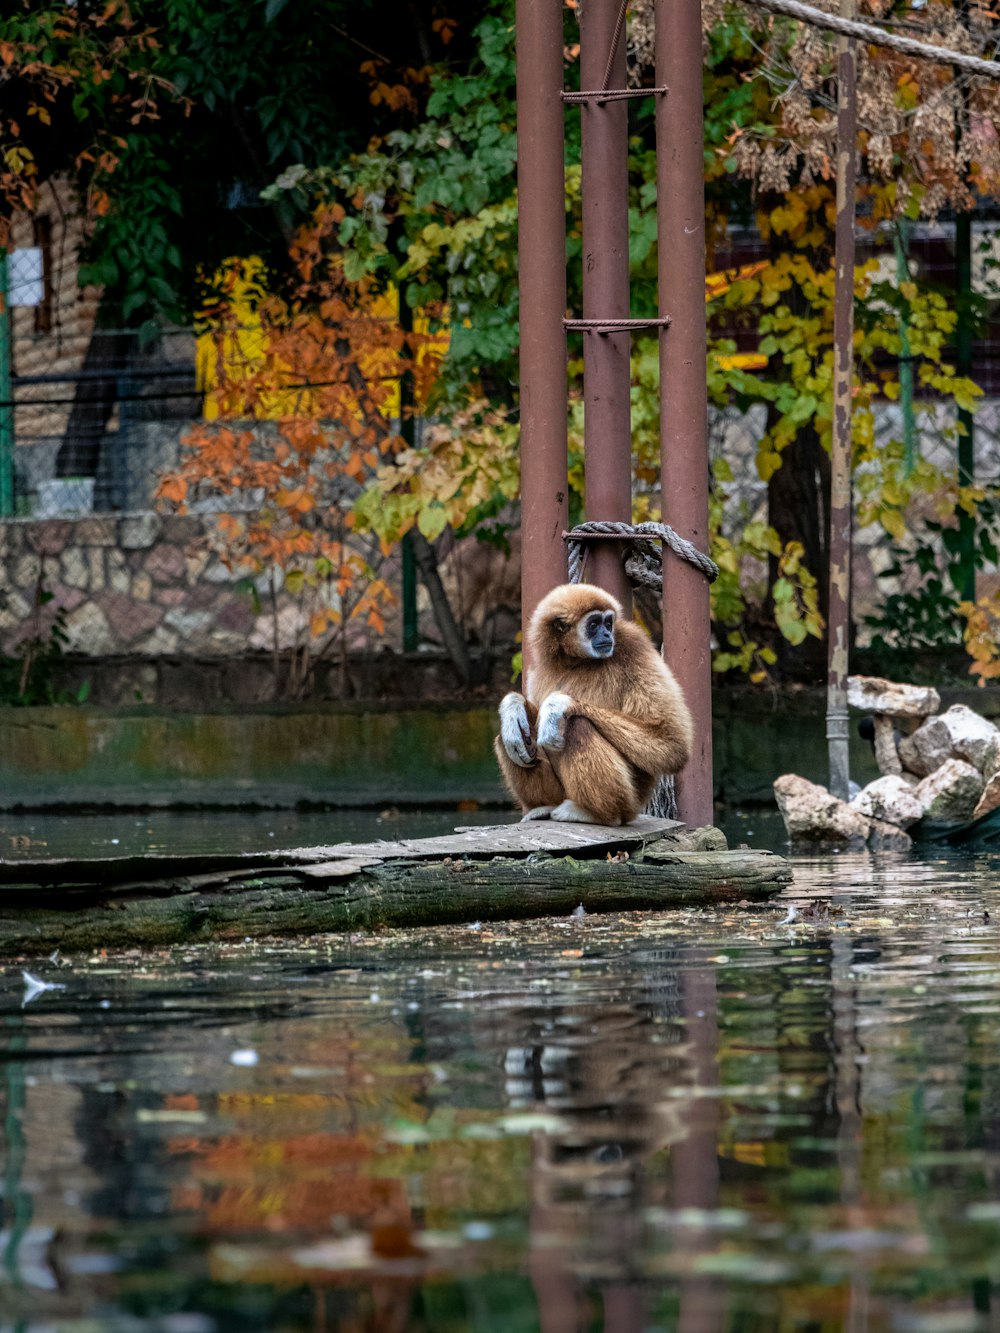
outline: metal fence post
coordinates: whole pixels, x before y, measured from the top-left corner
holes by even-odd
[[[630,313],[628,203],[628,135],[627,102],[589,100],[581,108],[583,271],[583,315],[585,319],[627,319]],[[632,469],[630,379],[630,334],[626,331],[600,333],[593,331],[583,334],[584,365],[585,509],[587,519],[632,522]],[[617,25],[622,0],[587,0],[581,16],[581,82],[583,89],[624,88],[626,81],[625,33]],[[631,615],[631,587],[623,567],[620,542],[593,542],[588,544],[589,580],[613,593]]]
[[[669,88],[656,107],[659,313],[673,322],[660,333],[661,480],[663,520],[705,552],[708,548],[708,456],[706,360],[702,38],[700,0],[657,0],[655,41],[656,83]],[[678,817],[693,827],[713,823],[712,720],[709,585],[700,570],[665,553],[663,585],[664,655],[683,688],[694,719],[695,742],[691,760],[677,780]]]
[[[849,663],[852,508],[852,438],[853,304],[854,300],[856,139],[855,39],[842,36],[839,43],[833,381],[833,417],[829,560],[827,727],[831,794],[845,801],[849,794],[849,749],[847,687]],[[854,0],[841,0],[841,17],[854,17]]]
[[[522,620],[525,626],[539,600],[553,587],[566,581],[566,554],[562,535],[567,525],[567,388],[565,335],[563,326],[566,304],[565,199],[563,83],[563,0],[517,0],[515,22],[517,74],[518,208],[521,453]]]

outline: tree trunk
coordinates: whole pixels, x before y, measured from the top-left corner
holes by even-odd
[[[830,460],[812,427],[803,427],[795,439],[781,454],[782,464],[768,482],[768,518],[783,544],[794,541],[803,545],[805,566],[818,582],[818,602],[821,613],[826,619],[828,604]],[[825,641],[809,636],[803,643],[793,649],[781,638],[779,648],[779,657],[783,665],[794,665],[800,670],[804,668],[810,675],[823,674],[826,657]],[[772,586],[779,575],[777,557],[769,559],[769,581]]]
[[[107,327],[115,310],[106,296],[102,296],[82,367],[83,377],[77,383],[67,426],[56,459],[56,478],[93,477],[97,473],[105,432],[117,400],[119,376],[125,371],[135,333]]]
[[[568,915],[582,903],[587,912],[655,910],[774,897],[791,879],[791,869],[783,859],[764,851],[680,851],[663,843],[643,849],[643,860],[614,860],[543,856],[536,860],[498,857],[492,860],[392,861],[365,866],[357,862],[251,872],[99,888],[7,888],[0,901],[0,955],[43,955],[57,947],[64,951],[165,945],[183,941],[339,932]]]

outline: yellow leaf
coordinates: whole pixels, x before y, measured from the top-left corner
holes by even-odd
[[[882,508],[879,515],[882,526],[893,537],[900,541],[906,534],[906,526],[902,515],[898,509],[888,508]]]
[[[781,456],[778,452],[770,450],[761,450],[757,457],[757,464],[758,472],[762,481],[768,482],[781,465]]]

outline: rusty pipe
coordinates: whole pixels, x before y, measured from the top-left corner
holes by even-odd
[[[588,319],[627,319],[630,307],[628,238],[627,103],[621,100],[603,104],[591,100],[580,107],[582,125],[583,318]],[[626,331],[584,334],[584,401],[585,511],[587,519],[632,522],[632,465],[630,389],[630,334]],[[609,64],[621,0],[586,0],[581,17],[581,79],[583,88],[623,88],[626,81],[625,39],[622,32]],[[631,615],[631,588],[622,564],[620,547],[596,541],[588,555],[587,579],[614,594]]]
[[[525,628],[535,607],[550,589],[566,581],[566,553],[561,534],[568,525],[567,484],[567,402],[566,343],[562,322],[566,312],[566,276],[563,79],[563,9],[561,0],[516,0],[518,244],[519,250],[519,341],[522,567],[522,624]]]
[[[700,0],[657,0],[655,41],[656,83],[668,87],[668,96],[656,99],[659,315],[671,317],[671,325],[660,333],[661,484],[663,521],[702,550],[708,551],[708,481],[703,124],[702,40]],[[664,562],[663,593],[664,656],[680,682],[695,721],[695,749],[677,783],[678,816],[692,827],[713,823],[712,723],[709,585],[701,571],[666,554]]]

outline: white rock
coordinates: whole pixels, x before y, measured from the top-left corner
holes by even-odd
[[[977,819],[999,807],[1000,807],[1000,773],[995,773],[987,779],[985,788],[973,812],[972,818]]]
[[[997,731],[995,737],[985,749],[981,770],[987,782],[995,775],[1000,772],[1000,731]]]
[[[934,688],[895,683],[880,677],[848,676],[848,703],[852,707],[897,718],[906,717],[927,717],[936,713],[940,707],[940,697]]]
[[[886,775],[868,784],[850,803],[851,807],[864,815],[905,829],[922,818],[924,811],[923,803],[916,797],[913,787],[900,776]]]
[[[984,789],[984,780],[977,768],[962,759],[949,758],[913,789],[913,794],[924,806],[925,818],[940,822],[964,822],[971,819]]]
[[[871,821],[857,810],[832,795],[824,788],[794,774],[785,774],[774,782],[775,797],[790,839],[821,843],[862,846],[868,841]]]
[[[911,735],[900,740],[899,755],[905,768],[921,776],[930,775],[950,758],[966,760],[981,772],[993,754],[998,732],[995,726],[964,705],[954,705],[944,713],[930,718]]]

